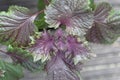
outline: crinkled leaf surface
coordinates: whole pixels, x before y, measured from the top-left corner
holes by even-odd
[[[80,80],[76,73],[71,70],[65,63],[63,59],[62,61],[62,58],[59,56],[55,56],[57,57],[52,58],[52,60],[48,62],[47,67],[48,76],[47,80]]]
[[[0,77],[0,80],[18,80],[23,77],[22,67],[21,69],[20,65],[16,65],[2,61],[1,59],[0,61],[0,68],[5,71],[4,73],[4,77]]]
[[[113,43],[120,35],[120,12],[114,11],[113,12],[111,6],[107,3],[101,3],[101,5],[100,3],[96,9],[94,16],[94,20],[95,18],[93,26],[88,32],[87,35],[87,37],[86,37],[88,41],[96,43],[105,43],[103,44],[109,43]]]
[[[34,19],[36,18],[37,14],[32,15],[32,13],[31,15],[29,10],[30,9],[28,9],[24,7],[15,6],[11,6],[8,11],[9,12],[0,12],[0,41],[2,42],[6,42],[6,41],[10,43],[22,46],[24,46],[29,45],[27,44],[31,41],[30,40],[29,36],[33,35],[35,30],[36,30],[35,25],[33,23]]]
[[[80,37],[84,35],[85,35],[86,31],[92,27],[93,19],[93,14],[90,7],[89,6],[89,1],[87,0],[52,0],[52,3],[46,8],[45,13],[46,14],[45,19],[47,20],[45,20],[49,25],[50,28],[57,28],[62,26],[60,25],[66,26],[66,32],[70,34],[80,36]]]
[[[33,71],[38,71],[39,69],[39,71],[43,69],[44,63],[41,63],[41,61],[34,62],[33,59],[33,58],[32,54],[27,51],[20,48],[16,48],[18,47],[14,48],[10,46],[8,48],[8,53],[7,54],[11,56],[15,63],[18,63],[22,66],[30,71],[35,72]]]
[[[100,22],[98,23],[102,22],[105,22],[107,18],[108,17],[110,12],[112,9],[111,5],[109,3],[103,2],[99,4],[98,5],[95,10],[94,15],[94,22]]]

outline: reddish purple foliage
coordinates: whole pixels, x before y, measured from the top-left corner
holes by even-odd
[[[83,56],[87,56],[89,51],[90,50],[87,50],[82,42],[78,42],[76,37],[75,36],[67,35],[65,33],[62,29],[58,29],[58,30],[54,32],[44,31],[39,39],[37,39],[35,43],[30,49],[31,52],[35,54],[48,55],[58,54],[56,53],[59,51],[61,51],[65,54],[69,56],[69,55],[73,55],[73,57],[77,56],[78,55]]]

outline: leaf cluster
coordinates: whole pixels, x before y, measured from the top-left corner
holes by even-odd
[[[40,61],[34,62],[32,53],[28,51],[30,46],[32,46],[29,44],[33,41],[29,38],[32,36],[35,36],[37,32],[43,31],[45,29],[50,29],[45,21],[45,15],[44,11],[45,7],[49,5],[51,1],[51,0],[38,0],[38,10],[40,11],[34,14],[31,14],[30,10],[28,8],[17,6],[10,6],[10,7],[7,12],[4,11],[0,12],[0,43],[5,45],[8,46],[7,51],[5,54],[9,55],[13,61],[13,63],[9,63],[2,60],[0,60],[0,80],[18,80],[22,77],[23,77],[22,67],[34,72],[34,71],[38,71],[43,70],[47,62],[43,63]],[[86,30],[85,39],[89,42],[103,44],[110,44],[114,42],[120,35],[120,13],[119,11],[115,11],[109,3],[104,2],[97,4],[94,3],[94,0],[88,0],[89,4],[89,8],[90,7],[93,14],[94,20],[93,18],[93,23],[91,27],[87,32]],[[77,80],[79,79],[73,74],[75,73],[68,68],[67,68],[65,63],[61,58],[57,56],[55,58],[54,62],[49,63],[48,66],[51,65],[48,69],[48,73],[50,73],[55,71],[56,72],[62,68],[64,74],[69,75],[69,73],[67,72],[71,72],[72,77],[69,79],[72,80],[72,78],[75,78]],[[60,63],[64,66],[55,67],[56,65],[60,65]],[[51,76],[55,76],[53,74],[48,74]],[[66,80],[69,80],[65,78],[67,77],[62,77]],[[59,76],[59,74],[58,73],[55,77]],[[62,67],[65,66],[64,68]],[[61,74],[62,76],[62,73],[60,73]],[[56,71],[55,69],[56,67]]]

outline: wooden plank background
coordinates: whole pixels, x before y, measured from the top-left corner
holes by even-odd
[[[97,57],[90,60],[91,61],[86,62],[82,71],[81,74],[83,78],[83,80],[120,80],[120,39],[118,39],[114,44],[110,45],[105,45],[91,44],[92,51],[97,54]],[[36,7],[37,1],[38,0],[0,0],[0,10],[7,10],[7,8],[11,5],[17,5],[24,6],[30,8],[31,8],[32,11],[37,11]],[[45,80],[45,76],[44,72],[40,74],[38,73],[32,73],[26,70],[24,71],[25,75],[25,77],[21,80]],[[120,0],[95,0],[97,1],[95,2],[106,1],[112,4],[113,6],[116,10],[120,10]],[[0,55],[1,57],[5,58],[6,61],[9,61],[8,56],[1,54],[3,55]],[[3,49],[3,48],[1,45],[0,47]]]
[[[36,9],[37,5],[36,5],[38,0],[0,0],[0,10],[7,10],[9,6],[14,5],[22,6],[30,8],[32,11],[37,11],[37,7]]]

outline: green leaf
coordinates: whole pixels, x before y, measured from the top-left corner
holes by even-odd
[[[89,0],[89,5],[92,10],[95,10],[96,5],[95,4],[94,0]]]
[[[25,50],[20,48],[15,47],[15,48],[11,46],[9,46],[8,49],[8,53],[7,54],[11,56],[15,63],[18,63],[25,68],[33,72],[35,71],[39,71],[43,70],[44,66],[44,63],[41,63],[41,61],[34,62],[33,59],[33,58],[32,54]]]
[[[3,75],[5,76],[0,77],[0,80],[18,80],[23,77],[23,73],[22,68],[20,65],[17,65],[5,62],[1,60],[0,61],[0,70],[4,72]]]
[[[41,10],[45,9],[46,6],[50,4],[49,3],[52,1],[50,0],[38,0],[38,9]]]
[[[42,29],[47,28],[48,25],[45,21],[44,15],[45,16],[44,12],[40,14],[37,20],[34,21],[36,22],[34,22],[36,26],[37,26],[39,30],[44,30]],[[48,5],[51,0],[38,0],[38,10],[44,10],[47,5]]]
[[[34,21],[35,24],[39,30],[44,30],[42,29],[47,28],[48,25],[45,21],[44,14],[42,14],[44,13],[40,14],[38,19]]]
[[[38,0],[38,8],[39,10],[43,10],[45,7],[45,5],[44,0]]]
[[[26,7],[15,6],[11,6],[8,11],[9,12],[0,12],[0,41],[1,43],[5,42],[6,44],[6,41],[8,45],[9,44],[21,46],[27,46],[29,44],[30,40],[29,36],[31,36],[35,33],[36,29],[36,28],[33,22],[34,22],[34,21],[38,14],[31,14],[29,10],[30,9],[24,8]]]

